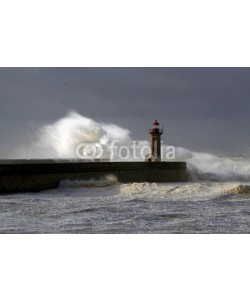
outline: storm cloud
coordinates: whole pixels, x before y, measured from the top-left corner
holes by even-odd
[[[16,150],[32,142],[36,135],[39,127],[54,122],[63,117],[73,110],[84,116],[89,117],[100,122],[113,123],[130,130],[132,138],[142,140],[148,139],[148,130],[153,120],[157,118],[164,127],[165,131],[163,138],[166,143],[183,147],[196,151],[208,152],[220,155],[248,155],[250,151],[250,68],[244,68],[0,68],[0,135],[1,139],[0,148],[0,156],[14,148]]]

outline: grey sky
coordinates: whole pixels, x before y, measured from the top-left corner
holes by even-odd
[[[74,110],[83,115],[102,122],[113,123],[129,129],[133,139],[148,139],[148,128],[156,117],[165,128],[164,141],[170,144],[181,146],[192,150],[224,155],[250,154],[250,68],[0,68],[0,134],[1,138],[0,153],[11,147],[19,147],[24,143],[30,143],[37,129],[41,125],[53,122],[65,116],[70,110]]]

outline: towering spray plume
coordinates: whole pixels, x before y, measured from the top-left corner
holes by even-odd
[[[103,154],[101,158],[106,159],[110,158],[110,146],[113,140],[116,140],[120,144],[125,144],[132,140],[129,135],[131,133],[127,130],[116,125],[112,124],[99,123],[89,118],[82,116],[76,112],[72,111],[65,117],[50,125],[43,126],[40,131],[40,138],[37,145],[52,150],[48,155],[57,158],[76,158],[76,149],[79,144],[84,143],[91,143],[101,145],[103,150]]]

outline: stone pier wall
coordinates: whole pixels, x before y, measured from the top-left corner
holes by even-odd
[[[189,180],[185,162],[102,162],[60,161],[38,160],[9,160],[7,161],[0,161],[0,193],[29,192],[35,192],[47,189],[55,188],[59,185],[60,181],[65,179],[72,180],[85,180],[94,179],[98,180],[107,175],[112,175],[116,176],[119,182],[127,183],[130,182],[181,182]]]

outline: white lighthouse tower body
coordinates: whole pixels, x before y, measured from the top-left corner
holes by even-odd
[[[152,125],[154,126],[149,130],[149,132],[151,136],[151,154],[150,154],[146,156],[146,160],[150,162],[150,161],[155,162],[160,162],[161,160],[161,136],[163,133],[163,129],[160,129],[159,127],[160,125],[158,121],[156,120],[155,120]]]

